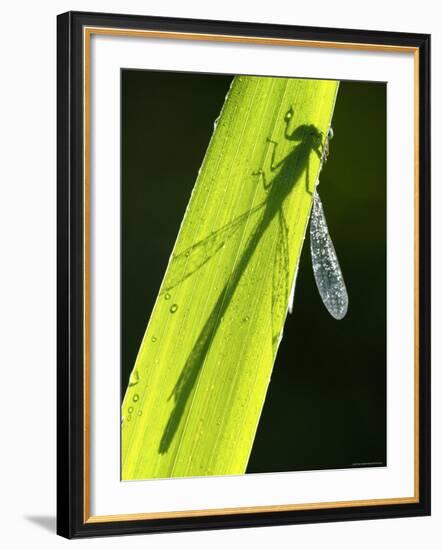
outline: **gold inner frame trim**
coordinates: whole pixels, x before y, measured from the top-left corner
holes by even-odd
[[[84,140],[83,156],[84,160],[84,287],[84,402],[83,410],[84,432],[84,523],[94,523],[192,517],[202,517],[234,514],[331,509],[367,506],[410,504],[419,502],[419,312],[419,51],[418,47],[373,44],[270,38],[215,34],[119,29],[103,27],[84,27],[83,32],[83,44]],[[398,53],[412,53],[414,64],[414,495],[409,497],[293,504],[192,510],[95,516],[91,515],[90,502],[91,497],[90,486],[90,348],[90,165],[90,128],[91,38],[93,34],[98,35],[219,42],[242,43],[278,46],[320,48]]]

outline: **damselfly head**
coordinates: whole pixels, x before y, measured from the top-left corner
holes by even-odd
[[[322,153],[322,160],[323,162],[327,162],[330,150],[329,141],[334,138],[334,133],[332,127],[330,126],[328,130],[326,138],[324,142]]]
[[[290,136],[290,140],[296,141],[300,141],[311,146],[312,148],[316,148],[321,144],[323,135],[313,124],[304,124],[299,126],[294,130]]]

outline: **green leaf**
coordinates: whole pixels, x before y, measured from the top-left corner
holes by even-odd
[[[234,79],[208,148],[133,370],[122,407],[122,478],[126,480],[147,478],[237,474],[245,472],[271,375],[287,312],[289,299],[302,248],[325,139],[330,124],[339,83],[335,81],[240,76]]]

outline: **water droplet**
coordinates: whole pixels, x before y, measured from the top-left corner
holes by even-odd
[[[132,372],[130,377],[128,386],[130,387],[134,386],[139,383],[140,377],[138,371],[139,370],[136,370]]]
[[[173,313],[175,313],[177,311],[178,307],[178,305],[177,304],[173,304],[170,308],[170,312]]]
[[[248,322],[250,318],[248,317],[250,316],[247,316],[243,318],[243,322],[246,323]]]
[[[133,397],[133,401],[136,402],[139,400],[139,395],[137,394],[136,393]]]
[[[151,340],[152,342],[156,342],[157,341],[157,337],[156,336],[152,336]]]
[[[165,296],[165,300],[169,300],[171,298],[171,294],[170,293],[166,293]]]
[[[127,421],[131,421],[131,416],[130,413],[127,417]]]
[[[142,410],[139,410],[137,414],[139,415],[137,416],[141,416],[142,414]]]
[[[190,251],[186,251],[185,253],[185,257],[189,257],[190,255]]]
[[[129,407],[128,409],[128,413],[132,413],[133,411],[133,407]]]
[[[294,113],[293,109],[292,108],[291,106],[289,110],[286,114],[285,117],[285,121],[288,122],[292,117]]]

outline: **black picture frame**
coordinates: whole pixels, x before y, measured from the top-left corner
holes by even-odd
[[[321,522],[419,516],[430,515],[430,36],[426,34],[402,33],[185,19],[75,12],[69,12],[58,16],[57,27],[57,177],[58,185],[57,208],[57,341],[58,345],[57,358],[57,531],[60,536],[70,538],[209,529],[234,528]],[[85,478],[88,472],[85,462],[85,402],[87,390],[84,368],[84,240],[85,214],[83,205],[84,151],[84,31],[85,27],[100,27],[248,37],[259,37],[347,44],[357,44],[407,47],[415,49],[419,62],[418,86],[419,94],[418,114],[419,118],[418,148],[419,214],[418,241],[419,303],[418,400],[419,404],[418,449],[419,498],[415,502],[407,503],[242,513],[225,513],[187,517],[163,517],[144,519],[95,521],[88,517]]]

